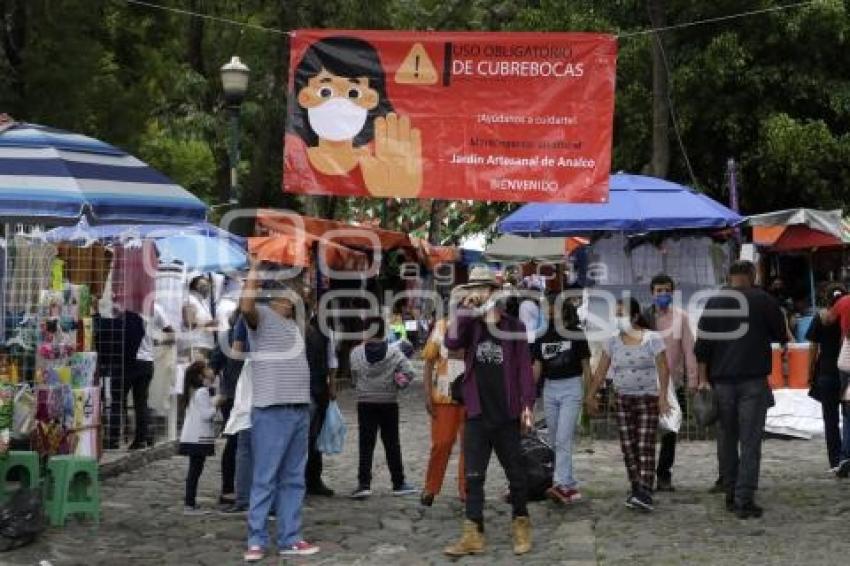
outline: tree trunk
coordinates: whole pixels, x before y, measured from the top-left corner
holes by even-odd
[[[203,17],[193,16],[189,20],[187,54],[187,60],[191,68],[197,73],[206,77],[203,48],[203,43],[205,24]],[[191,0],[189,8],[192,12],[200,13],[202,0]]]
[[[661,178],[666,177],[669,171],[670,157],[669,122],[670,118],[668,74],[664,58],[663,46],[661,32],[655,32],[652,37],[653,103],[653,133],[652,156],[648,168],[649,174]],[[651,27],[656,28],[663,27],[666,23],[664,0],[650,0],[648,5]]]
[[[16,103],[23,104],[26,98],[23,74],[23,53],[27,37],[27,13],[24,0],[0,0],[0,37],[4,54],[11,70],[11,86],[16,98]],[[14,116],[20,108],[15,107],[7,109],[11,114],[13,118],[24,119],[26,116]]]
[[[438,199],[432,199],[431,206],[428,233],[428,241],[430,244],[439,245],[441,240],[440,237],[446,202]]]

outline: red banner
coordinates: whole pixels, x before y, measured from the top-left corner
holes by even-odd
[[[291,42],[290,92],[284,160],[284,191],[317,195],[328,195],[517,201],[607,202],[612,139],[617,40],[611,35],[576,33],[405,32],[308,30],[295,32]]]

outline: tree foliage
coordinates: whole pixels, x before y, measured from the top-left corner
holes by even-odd
[[[241,201],[244,205],[287,206],[321,215],[378,222],[425,237],[431,221],[440,222],[439,240],[451,240],[486,228],[514,206],[503,203],[452,202],[444,205],[423,201],[298,198],[281,193],[281,169],[288,63],[288,36],[274,31],[262,31],[130,4],[122,0],[0,0],[0,109],[19,119],[86,133],[118,145],[152,163],[211,204],[225,202],[228,189],[226,121],[217,69],[235,53],[252,68],[251,86],[242,113]],[[842,0],[823,0],[807,6],[660,32],[671,104],[669,179],[695,185],[720,201],[727,200],[724,172],[728,157],[739,161],[743,211],[750,213],[795,206],[840,207],[850,196],[850,60],[847,56],[850,18]],[[279,30],[309,27],[464,30],[600,31],[622,34],[619,45],[613,170],[646,171],[653,158],[653,34],[637,32],[651,28],[650,6],[663,6],[663,19],[671,25],[782,5],[779,0],[717,0],[713,2],[638,0],[338,0],[158,0],[162,4]]]

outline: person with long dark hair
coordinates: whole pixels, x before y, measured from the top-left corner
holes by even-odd
[[[669,386],[669,373],[663,339],[656,333],[648,330],[648,325],[641,313],[640,304],[633,298],[617,302],[618,333],[607,341],[587,393],[586,402],[589,414],[593,416],[600,412],[596,394],[611,369],[616,397],[616,411],[622,451],[629,481],[631,485],[631,491],[626,501],[626,507],[649,512],[655,509],[652,494],[655,482],[655,457],[659,416],[668,413],[670,409],[666,395],[658,392],[666,392]]]
[[[186,483],[184,515],[195,515],[204,513],[197,507],[196,498],[198,485],[207,457],[214,455],[214,436],[213,421],[217,408],[224,400],[220,397],[212,397],[210,388],[214,374],[205,361],[201,360],[191,364],[185,371],[183,390],[179,400],[181,410],[185,416],[180,438],[179,453],[189,457],[189,466]]]
[[[555,452],[554,484],[546,494],[557,503],[570,504],[582,500],[573,471],[572,457],[575,431],[582,406],[584,383],[590,381],[590,351],[585,335],[579,324],[579,318],[575,307],[568,299],[559,304],[557,295],[549,295],[542,306],[548,322],[545,332],[534,341],[532,351],[534,362],[533,370],[536,381],[544,380],[543,394],[546,422],[551,444]]]
[[[821,403],[823,416],[829,466],[837,474],[847,475],[850,470],[850,463],[843,471],[841,467],[842,461],[850,462],[850,404],[841,402],[842,385],[838,363],[838,359],[843,340],[840,324],[836,322],[828,324],[823,321],[821,316],[815,316],[805,338],[810,341],[812,352],[810,374],[811,389],[809,394]],[[846,288],[840,284],[831,284],[826,291],[827,307],[832,308],[843,297],[848,294]],[[843,442],[839,423],[840,409],[844,414],[844,425]]]
[[[397,115],[389,99],[385,72],[377,51],[368,41],[353,37],[336,36],[325,38],[310,45],[295,69],[290,110],[290,131],[305,144],[309,166],[320,174],[334,177],[347,176],[358,170],[367,190],[374,196],[414,197],[420,192],[422,181],[421,135],[419,129],[412,127],[409,117]]]

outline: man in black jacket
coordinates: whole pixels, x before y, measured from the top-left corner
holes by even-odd
[[[321,477],[323,467],[322,454],[317,448],[317,440],[322,428],[330,401],[335,399],[335,377],[338,366],[335,342],[332,335],[323,332],[313,303],[314,312],[305,329],[306,354],[310,372],[311,406],[311,418],[309,436],[308,460],[305,471],[306,489],[308,495],[332,497],[335,492],[325,485]]]
[[[767,409],[774,403],[767,377],[771,371],[771,342],[787,342],[786,326],[781,310],[775,299],[762,290],[754,287],[755,266],[749,261],[737,261],[730,268],[730,286],[708,300],[698,326],[699,330],[695,350],[699,364],[699,387],[705,387],[710,382],[717,399],[723,439],[719,451],[721,455],[721,474],[726,481],[726,507],[741,519],[761,517],[763,511],[754,501],[760,470],[761,448]]]

